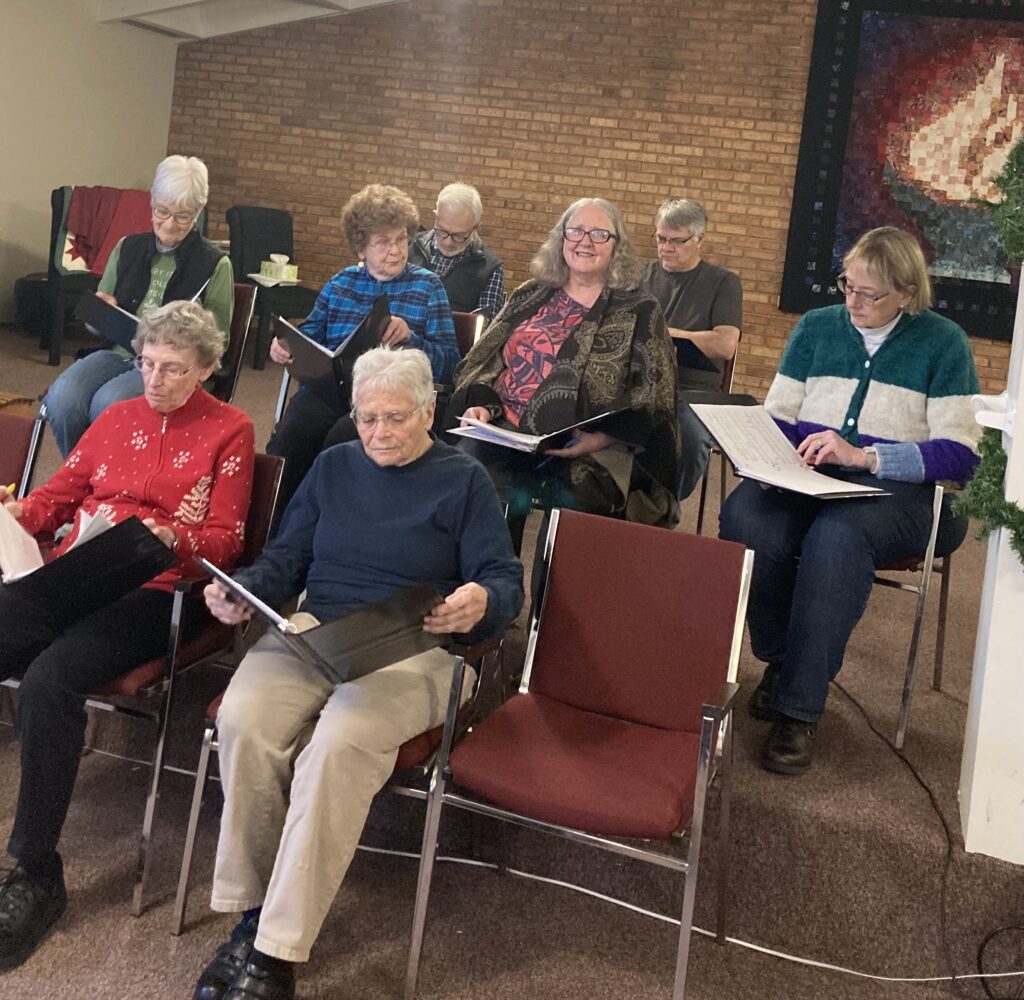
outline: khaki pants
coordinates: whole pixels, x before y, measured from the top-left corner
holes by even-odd
[[[291,653],[269,632],[250,651],[231,680],[218,715],[220,765],[225,801],[216,859],[211,906],[216,911],[237,912],[263,905],[255,947],[266,954],[290,961],[305,962],[351,861],[372,800],[391,775],[401,743],[444,722],[453,671],[453,657],[438,648],[384,668],[358,680],[335,686]],[[467,668],[463,699],[469,696],[474,674]]]

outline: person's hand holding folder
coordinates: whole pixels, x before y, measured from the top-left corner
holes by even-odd
[[[544,455],[558,458],[576,458],[603,450],[614,443],[615,439],[602,431],[579,431],[561,448],[545,449]]]
[[[217,620],[226,625],[232,626],[249,620],[254,612],[250,605],[236,598],[218,582],[214,581],[208,584],[204,589],[204,598],[210,612]]]
[[[15,498],[17,484],[13,483],[7,486],[0,486],[0,503],[11,515],[16,520],[20,518],[22,511],[22,505]]]
[[[108,293],[100,291],[95,291],[95,296],[108,304],[116,307],[118,304],[116,298],[112,295]]]
[[[424,630],[433,634],[455,634],[469,632],[482,620],[487,609],[488,593],[484,587],[474,582],[469,582],[459,587],[448,596],[445,601],[435,606],[424,619]]]
[[[408,323],[398,315],[391,315],[380,336],[380,346],[395,346],[407,341],[410,336],[410,329]]]

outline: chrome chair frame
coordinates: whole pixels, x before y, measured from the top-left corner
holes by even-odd
[[[175,681],[179,673],[224,654],[224,646],[219,647],[190,661],[183,667],[178,667],[178,655],[185,596],[205,581],[179,581],[175,586],[165,659],[166,667],[163,675],[149,685],[142,688],[138,696],[96,694],[85,699],[85,707],[151,721],[155,725],[156,737],[151,765],[152,771],[146,798],[132,901],[132,914],[139,917],[145,909],[144,896],[145,885],[151,869],[152,856],[150,850],[161,776],[163,772],[166,741],[172,707]],[[270,511],[275,505],[284,460],[270,456],[258,456],[270,459]],[[0,683],[4,687],[16,690],[20,685],[20,679],[8,678]],[[152,708],[143,707],[141,702],[157,698],[157,704]],[[265,538],[259,542],[260,548],[265,542]]]
[[[716,454],[719,456],[720,500],[719,508],[724,505],[726,494],[726,485],[728,469],[728,462],[725,454],[715,443],[712,447],[704,473],[701,480],[698,511],[695,534],[702,534],[711,462]],[[720,390],[724,393],[731,393],[733,388],[736,358],[739,350],[739,343],[732,357],[724,363]]]
[[[940,483],[936,483],[933,497],[932,524],[925,550],[914,566],[892,565],[877,569],[873,581],[874,585],[900,590],[917,595],[916,609],[910,644],[894,743],[897,749],[903,748],[909,718],[920,653],[920,642],[933,572],[941,575],[940,595],[932,685],[934,690],[941,691],[945,638],[945,626],[948,607],[951,560],[951,554],[936,556],[935,551],[945,489]],[[921,578],[915,583],[908,583],[883,577],[878,573],[905,572],[919,572]]]
[[[216,780],[209,775],[211,754],[219,751],[216,723],[209,721],[204,732],[196,773],[177,888],[172,913],[172,934],[178,936],[183,932],[189,892],[189,885],[196,838],[204,791],[208,780]],[[481,694],[487,683],[486,675],[488,658],[494,655],[495,673],[500,673],[503,664],[500,640],[469,649],[458,647],[461,651],[456,657],[456,672],[462,679],[466,660],[480,660],[481,665],[473,695],[459,712],[458,726],[467,726],[479,708]],[[408,798],[427,800],[428,789],[401,779],[407,772],[396,771],[382,789]],[[423,763],[409,769],[411,778],[429,779],[437,751],[433,751]]]
[[[726,681],[702,710],[701,727],[693,813],[689,826],[674,833],[670,844],[684,846],[685,856],[651,846],[651,842],[608,837],[519,814],[448,788],[453,783],[449,763],[455,732],[455,718],[462,671],[458,669],[452,683],[443,738],[427,793],[427,808],[403,1000],[415,999],[442,808],[448,805],[623,856],[644,861],[682,873],[685,878],[672,1000],[684,1000],[692,923],[707,790],[716,776],[720,778],[719,844],[722,862],[719,869],[716,920],[716,941],[725,944],[728,893],[731,778],[733,759],[732,710],[739,686],[735,681],[743,638],[754,553],[748,550],[744,557]],[[520,694],[528,691],[545,600],[543,591],[532,616]],[[544,550],[544,562],[548,565],[557,535],[560,510],[553,510]]]

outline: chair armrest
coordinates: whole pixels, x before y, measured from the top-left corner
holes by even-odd
[[[701,715],[721,722],[732,709],[734,700],[740,689],[740,684],[733,682],[725,682],[713,696],[703,706]]]
[[[471,663],[478,661],[490,653],[500,648],[503,637],[500,636],[476,643],[468,644],[453,642],[446,647],[447,651],[453,655],[458,656]]]

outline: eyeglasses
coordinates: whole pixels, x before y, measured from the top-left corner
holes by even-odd
[[[877,294],[871,294],[855,288],[849,284],[845,274],[841,274],[836,280],[837,286],[841,294],[848,298],[856,298],[868,304],[874,304],[895,293],[893,291]]]
[[[391,240],[387,239],[379,238],[372,241],[368,244],[368,248],[372,250],[379,251],[395,249],[400,250],[408,246],[408,236],[404,235]]]
[[[198,366],[194,364],[184,367],[176,363],[157,364],[147,357],[134,357],[133,362],[134,367],[146,377],[159,373],[163,378],[174,381],[181,378]]]
[[[180,212],[172,212],[160,205],[152,205],[152,216],[159,221],[164,222],[172,219],[176,224],[181,226],[190,225],[194,222],[197,217],[198,213]]]
[[[420,411],[424,407],[420,406],[408,411],[402,412],[394,411],[379,415],[371,414],[363,414],[353,409],[351,415],[360,430],[373,430],[379,422],[388,428],[396,428],[402,426],[410,420],[414,414]]]
[[[573,243],[580,243],[585,237],[589,237],[592,243],[596,245],[600,245],[606,243],[612,239],[619,239],[616,234],[605,229],[596,228],[589,230],[578,227],[563,227],[563,239]]]
[[[673,248],[678,248],[684,245],[694,238],[696,234],[692,234],[686,238],[672,237],[668,237],[658,233],[652,234],[658,246],[670,246]]]
[[[469,240],[475,231],[475,227],[467,232],[452,232],[440,227],[435,224],[434,231],[435,239],[449,241],[457,245],[461,245]]]

